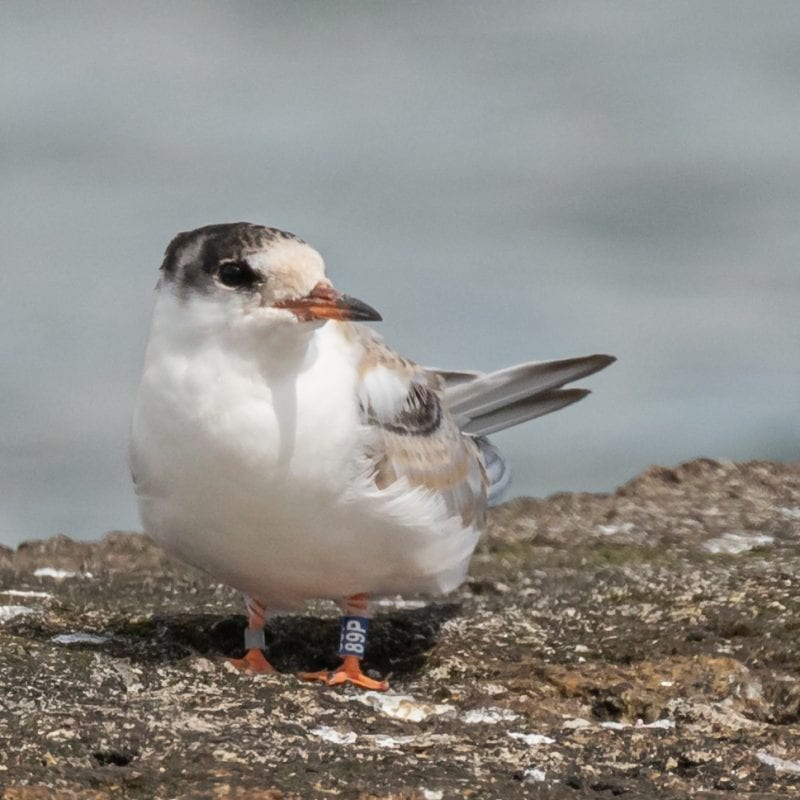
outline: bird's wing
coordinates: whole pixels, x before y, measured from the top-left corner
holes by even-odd
[[[441,496],[451,517],[460,516],[464,527],[481,525],[485,509],[488,480],[479,448],[469,437],[465,437],[443,405],[442,398],[445,382],[443,378],[392,351],[375,332],[362,326],[354,326],[349,335],[357,336],[362,354],[358,368],[357,392],[363,421],[371,430],[369,459],[375,483],[381,490],[404,478],[411,486]]]
[[[461,422],[460,428],[463,433],[475,436],[485,436],[561,409],[584,398],[591,392],[587,389],[574,388],[548,390],[483,413],[468,417]]]
[[[529,362],[487,374],[479,374],[471,380],[464,379],[447,383],[443,396],[444,403],[463,432],[473,435],[485,435],[562,408],[586,396],[587,389],[561,389],[564,385],[597,372],[615,361],[613,356],[596,354],[588,356],[545,362]],[[443,375],[467,375],[467,373],[444,373]]]
[[[437,370],[420,366],[389,349],[375,332],[362,326],[351,326],[351,335],[359,338],[363,354],[359,368],[359,399],[364,420],[378,431],[378,444],[373,458],[375,482],[381,489],[404,476],[412,485],[442,493],[452,514],[460,513],[465,520],[472,519],[476,508],[482,509],[486,492],[492,504],[499,500],[511,477],[500,453],[484,438],[490,434],[568,406],[589,394],[588,390],[562,386],[597,372],[617,360],[613,357],[601,354],[544,362],[531,362],[490,373]]]

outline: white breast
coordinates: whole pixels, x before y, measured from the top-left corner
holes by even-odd
[[[315,329],[304,341],[273,342],[281,351],[271,353],[263,339],[232,343],[223,336],[199,338],[163,320],[175,319],[170,309],[157,309],[132,427],[131,460],[144,528],[174,554],[275,607],[290,607],[308,598],[338,598],[359,592],[386,593],[450,590],[462,580],[476,537],[448,517],[437,497],[409,491],[402,482],[379,492],[365,474],[363,452],[371,431],[361,425],[355,388],[357,356],[335,323]]]

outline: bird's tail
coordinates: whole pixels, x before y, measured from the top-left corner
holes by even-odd
[[[590,390],[579,388],[562,388],[567,384],[592,374],[608,366],[616,360],[613,356],[597,354],[588,356],[545,362],[531,362],[490,373],[437,371],[445,382],[444,401],[463,433],[473,436],[482,453],[490,482],[489,505],[497,504],[510,483],[510,471],[499,451],[486,437],[493,433],[568,406],[588,395]]]

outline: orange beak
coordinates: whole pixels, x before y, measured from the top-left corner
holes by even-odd
[[[381,321],[382,317],[375,309],[355,298],[342,294],[326,283],[320,281],[308,295],[299,298],[274,302],[274,307],[290,310],[302,321],[322,320],[353,321]]]

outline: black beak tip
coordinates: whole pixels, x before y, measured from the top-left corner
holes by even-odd
[[[348,296],[345,296],[343,299],[349,313],[350,319],[354,321],[382,321],[383,319],[380,313],[364,302]]]

